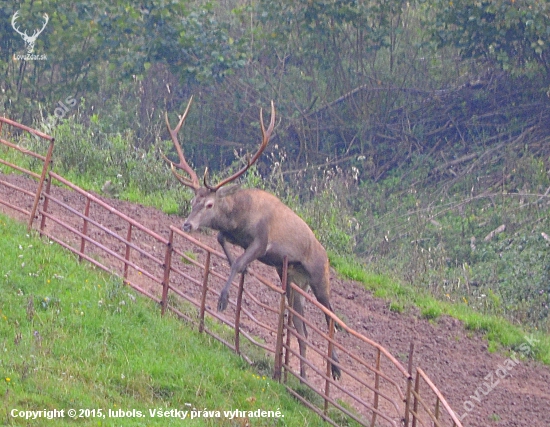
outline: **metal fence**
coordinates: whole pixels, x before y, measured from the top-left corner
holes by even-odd
[[[29,132],[51,142],[45,156],[30,152],[2,138],[0,142],[7,147],[43,161],[42,173],[38,174],[0,158],[1,163],[38,181],[35,194],[0,179],[9,191],[23,191],[25,195],[33,197],[33,207],[30,211],[12,202],[4,205],[28,216],[28,223],[31,228],[37,212],[40,220],[34,223],[40,234],[61,245],[97,267],[121,277],[125,283],[158,303],[163,314],[168,310],[197,327],[200,332],[208,333],[251,363],[264,363],[272,368],[274,378],[284,383],[289,392],[332,425],[348,424],[351,419],[362,426],[445,426],[462,427],[461,423],[440,392],[421,368],[413,366],[413,348],[412,343],[406,368],[383,347],[354,330],[320,304],[308,293],[291,283],[275,284],[273,279],[263,277],[250,268],[233,287],[229,307],[222,314],[215,310],[220,291],[228,276],[228,267],[225,255],[173,226],[166,230],[153,231],[94,195],[78,187],[53,171],[48,172],[54,144],[53,138],[1,117],[0,124],[6,123],[22,131]],[[291,326],[293,316],[299,316],[308,327],[309,335],[302,338],[308,347],[308,357],[302,358],[297,348],[297,332]],[[306,300],[304,317],[294,311],[285,296],[287,286]],[[338,351],[342,379],[334,380],[330,373],[332,348]],[[308,376],[301,379],[299,367],[301,360],[308,366]],[[331,317],[331,326],[328,330],[324,321],[325,313]],[[71,189],[71,197],[63,197],[62,187]],[[334,324],[339,325],[341,331],[334,334]]]
[[[8,156],[0,156],[0,163],[29,177],[33,178],[37,183],[36,191],[32,192],[18,186],[2,180],[1,184],[33,200],[31,209],[29,211],[22,203],[14,204],[10,203],[6,200],[0,199],[0,203],[28,217],[28,228],[30,229],[35,218],[43,186],[48,169],[50,168],[54,145],[54,138],[39,131],[13,121],[4,117],[0,117],[0,142],[7,150],[11,150],[22,153],[26,157],[36,158],[41,166],[39,173],[10,162],[5,159]],[[14,133],[25,133],[37,138],[43,139],[49,142],[47,151],[45,155],[41,155],[24,148],[19,145],[2,138],[2,129],[4,124],[10,125],[11,129],[3,131],[8,137]]]

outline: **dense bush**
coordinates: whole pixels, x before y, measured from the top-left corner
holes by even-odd
[[[525,74],[538,78],[545,76],[547,83],[550,76],[550,26],[549,7],[547,1],[531,0],[514,0],[510,1],[488,0],[483,1],[463,0],[434,0],[436,20],[435,25],[435,34],[440,45],[451,45],[457,47],[465,58],[481,58],[517,75]]]

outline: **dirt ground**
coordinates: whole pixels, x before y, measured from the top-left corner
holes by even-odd
[[[374,297],[357,283],[340,278],[333,270],[331,302],[336,313],[352,328],[369,338],[381,344],[405,365],[411,340],[415,343],[414,365],[422,368],[440,390],[466,427],[504,426],[509,427],[550,427],[550,368],[529,359],[521,359],[518,364],[511,364],[508,356],[501,353],[490,353],[486,342],[481,335],[466,330],[460,321],[444,316],[434,321],[423,320],[415,309],[400,314],[390,311],[388,302]],[[170,216],[152,208],[101,197],[109,204],[154,231],[165,236],[170,225],[181,226],[183,219],[176,216]],[[30,198],[0,183],[0,199],[30,209],[32,202]],[[34,191],[35,182],[15,175],[0,175],[0,180]],[[56,189],[56,194],[65,200],[82,198],[68,189]],[[197,234],[196,238],[217,249],[217,244],[213,235]],[[0,203],[0,211],[22,220],[22,215]],[[255,262],[254,269],[273,278],[273,271]],[[112,220],[110,212],[104,211],[102,223],[108,223]],[[524,349],[529,349],[530,344],[527,336]],[[60,210],[58,215],[66,215]]]

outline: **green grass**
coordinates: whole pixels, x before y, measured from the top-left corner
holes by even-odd
[[[494,351],[498,350],[511,351],[516,350],[529,339],[534,339],[531,356],[550,366],[550,336],[536,330],[527,330],[519,326],[511,324],[508,320],[500,316],[483,314],[470,307],[467,300],[460,302],[447,302],[436,299],[425,291],[402,284],[388,276],[367,272],[359,262],[349,258],[331,254],[330,258],[331,264],[342,276],[362,283],[367,290],[373,291],[374,296],[390,300],[390,307],[393,311],[402,312],[407,307],[415,306],[419,308],[422,317],[432,320],[436,320],[442,315],[447,315],[462,321],[468,330],[482,332],[488,341],[490,350]]]
[[[180,214],[182,202],[191,198],[190,194],[184,194],[185,189],[181,188],[171,188],[150,192],[145,191],[139,188],[137,183],[133,181],[127,184],[118,183],[116,177],[107,176],[91,177],[87,175],[80,175],[73,172],[61,175],[76,185],[88,191],[92,191],[101,195],[140,204],[146,206],[150,206],[160,210],[168,214]],[[104,191],[106,181],[110,180],[112,184],[108,191]]]
[[[265,426],[280,425],[290,426],[321,425],[320,419],[291,398],[281,385],[251,370],[245,362],[216,341],[191,329],[188,325],[168,315],[161,317],[159,307],[122,284],[119,280],[77,262],[75,257],[58,247],[26,234],[24,226],[0,215],[0,252],[2,256],[0,267],[0,391],[2,398],[0,417],[5,425],[76,425],[75,421],[65,418],[52,421],[42,418],[31,421],[11,417],[12,410],[31,411],[60,409],[95,410],[101,409],[106,416],[109,410],[141,411],[144,418],[130,417],[120,419],[93,417],[78,419],[78,425],[123,425],[127,426],[182,425],[182,419],[150,417],[149,411],[178,409],[184,411],[201,410],[220,411],[221,418],[185,419],[185,425],[240,425],[239,421],[223,418],[223,410],[280,410],[284,418],[251,418],[253,425]]]

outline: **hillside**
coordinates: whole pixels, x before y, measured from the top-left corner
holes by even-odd
[[[174,262],[183,274],[171,269],[172,237],[187,239],[168,227],[179,226],[189,211],[192,192],[178,183],[164,160],[183,157],[199,177],[208,170],[211,183],[220,182],[246,164],[261,142],[260,117],[274,103],[275,127],[259,160],[238,179],[243,187],[264,189],[276,195],[305,221],[328,252],[332,268],[332,297],[338,316],[356,330],[381,343],[406,366],[411,339],[415,344],[414,364],[423,367],[469,426],[549,426],[550,306],[550,2],[538,0],[396,0],[392,1],[320,0],[121,1],[91,0],[84,2],[18,0],[0,3],[0,117],[0,157],[0,201],[17,199],[18,207],[31,202],[10,190],[10,183],[32,187],[11,168],[40,176],[39,164],[53,152],[52,170],[155,231],[154,236],[101,212],[98,224],[72,217],[73,236],[55,222],[85,208],[84,196],[53,185],[56,196],[72,203],[64,210],[55,206],[46,229],[63,234],[65,244],[90,249],[89,261],[120,267],[154,299],[159,296],[159,282],[184,312],[187,304],[174,296],[189,291],[194,301],[217,292],[221,273],[202,290],[198,272],[185,276],[213,253],[185,245]],[[2,310],[14,303],[19,309],[17,320],[10,321],[3,347],[12,349],[38,343],[30,324],[39,303],[7,293],[15,300],[2,299]],[[15,249],[0,254],[0,283],[12,291],[20,288],[10,277],[19,267],[3,267],[4,257],[26,256]],[[178,135],[183,150],[176,150],[164,119],[173,127],[190,99],[194,102]],[[250,317],[246,332],[271,345],[275,334],[260,332]],[[271,309],[276,295],[267,296],[246,281],[254,299]],[[358,406],[383,394],[356,385]],[[112,245],[104,254],[86,242],[95,235]],[[108,342],[109,329],[104,323],[88,340]],[[203,397],[201,383],[173,391],[181,399],[190,390]],[[89,372],[85,386],[113,391]],[[353,345],[352,334],[337,334],[341,352]],[[25,378],[29,353],[20,354],[26,362],[9,362]],[[273,270],[255,264],[260,273],[277,283]],[[124,241],[123,233],[146,248],[140,252]],[[157,270],[147,276],[128,258]],[[197,238],[217,248],[215,237],[196,233]],[[228,269],[224,258],[216,257],[216,273]],[[372,359],[373,353],[358,344],[361,357]],[[41,284],[53,294],[58,280]],[[44,314],[57,314],[57,306],[46,304]],[[162,400],[172,376],[159,386]],[[263,328],[275,323],[259,315]],[[75,307],[95,294],[82,294]],[[7,381],[6,403],[14,396]],[[339,399],[336,383],[327,388]],[[19,216],[0,204],[0,212]],[[309,311],[314,323],[323,316]],[[45,378],[61,384],[58,375]],[[61,393],[52,387],[45,395]],[[178,282],[171,288],[170,273]],[[378,379],[377,367],[369,375]],[[136,348],[148,347],[135,340]]]
[[[375,297],[358,283],[341,279],[333,273],[332,283],[333,305],[336,311],[349,325],[382,344],[398,357],[405,361],[411,338],[416,344],[415,363],[422,367],[434,381],[457,412],[469,410],[464,422],[464,426],[483,427],[488,425],[509,426],[548,426],[550,422],[547,406],[550,399],[547,387],[550,376],[550,368],[528,358],[522,360],[486,395],[480,394],[488,375],[494,374],[507,360],[506,354],[489,352],[487,342],[482,335],[468,330],[457,320],[444,316],[431,320],[426,319],[415,308],[409,308],[403,313],[392,312],[387,301]],[[118,200],[108,200],[111,205],[141,222],[155,231],[165,230],[171,225],[181,225],[182,218],[165,214],[155,209]],[[23,184],[25,179],[15,176],[6,176],[2,179]],[[0,186],[1,196],[7,200],[16,196]],[[214,246],[214,236],[200,235],[200,239]],[[57,189],[67,199],[77,197],[68,190]],[[260,264],[253,267],[268,275],[274,274]],[[481,401],[472,400],[472,395]],[[111,220],[105,217],[107,223]]]
[[[219,344],[200,334],[170,315],[163,317],[153,303],[122,284],[120,280],[78,263],[75,257],[58,248],[27,234],[24,226],[0,215],[0,252],[2,256],[0,267],[0,335],[2,339],[2,355],[0,359],[0,382],[2,389],[0,416],[4,425],[60,426],[79,425],[89,426],[108,425],[140,426],[213,425],[245,425],[247,417],[238,416],[231,420],[236,409],[244,411],[268,410],[282,414],[285,424],[296,426],[322,424],[318,418],[290,398],[284,389],[270,379],[251,370],[246,363]],[[254,425],[275,425],[274,417],[253,419]],[[226,415],[223,411],[232,411],[233,415]]]

